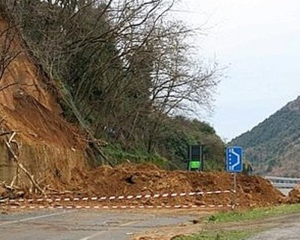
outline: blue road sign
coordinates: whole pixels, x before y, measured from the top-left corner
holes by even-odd
[[[243,170],[242,157],[243,152],[241,147],[237,146],[233,146],[235,147],[227,147],[226,150],[226,168],[228,172],[240,172]]]

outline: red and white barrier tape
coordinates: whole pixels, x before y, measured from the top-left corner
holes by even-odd
[[[111,205],[113,206],[105,205],[101,205],[91,206],[87,205],[83,206],[79,205],[74,206],[70,205],[47,206],[40,205],[7,205],[5,206],[11,209],[178,209],[199,208],[223,208],[227,207],[231,209],[232,205],[127,205]]]
[[[64,197],[52,198],[46,197],[48,198],[27,199],[21,198],[23,199],[4,199],[0,200],[0,203],[4,203],[25,202],[31,203],[34,202],[59,202],[63,201],[66,202],[73,201],[71,202],[80,201],[103,201],[110,200],[108,201],[117,200],[129,200],[144,199],[155,198],[176,197],[193,196],[206,195],[217,194],[226,193],[230,193],[233,191],[227,190],[222,191],[218,190],[219,191],[209,191],[205,192],[201,191],[184,193],[165,193],[149,194],[141,195],[143,194],[125,196],[125,195],[116,196],[88,197]]]

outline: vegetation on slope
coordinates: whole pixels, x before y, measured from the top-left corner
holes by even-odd
[[[177,168],[183,167],[182,161],[186,159],[186,149],[188,144],[206,144],[205,155],[218,169],[223,167],[223,143],[209,124],[196,120],[192,120],[175,115],[179,112],[183,114],[194,111],[195,107],[209,108],[213,91],[219,80],[219,69],[215,66],[204,66],[202,61],[194,55],[194,48],[186,40],[196,32],[187,28],[182,22],[171,21],[168,15],[175,1],[152,0],[146,1],[102,1],[98,0],[44,1],[37,0],[19,1],[3,1],[3,7],[20,29],[30,51],[36,58],[43,69],[56,82],[58,97],[63,108],[63,115],[70,121],[79,124],[88,135],[87,139],[93,150],[89,152],[89,156],[103,161],[103,154],[95,140],[102,139],[108,143],[106,154],[117,160],[116,156],[125,156],[134,159],[138,156],[143,159],[168,159],[173,163],[167,165]]]
[[[299,177],[300,165],[299,161],[300,137],[300,96],[296,100],[289,103],[274,114],[251,130],[232,140],[229,144],[234,145],[241,145],[245,150],[245,157],[252,162],[255,171],[262,174],[274,174],[284,176],[290,176]]]

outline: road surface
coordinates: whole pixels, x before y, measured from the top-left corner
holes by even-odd
[[[197,232],[201,229],[201,224],[191,224],[192,220],[198,219],[204,215],[211,214],[211,211],[187,210],[172,210],[167,210],[69,210],[51,210],[18,213],[0,214],[0,239],[7,240],[63,240],[93,240],[97,239],[106,240],[128,240],[133,238],[135,234],[142,236],[161,236],[166,237],[184,233],[188,235]],[[300,240],[300,213],[287,216],[282,216],[269,219],[243,223],[225,223],[225,226],[214,225],[214,228],[221,229],[243,230],[245,228],[252,230],[259,229],[265,229],[264,231],[248,239],[249,240]]]
[[[42,211],[7,214],[0,214],[0,239],[10,240],[37,240],[41,239],[70,240],[87,240],[91,239],[112,240],[123,240],[132,238],[133,234],[146,231],[153,228],[158,228],[170,225],[187,222],[193,218],[192,214],[183,214],[178,211],[142,211],[124,210],[120,211],[114,210],[54,210],[50,211]]]

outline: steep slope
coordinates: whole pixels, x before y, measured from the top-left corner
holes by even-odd
[[[14,24],[0,7],[1,14],[0,19],[0,97],[0,133],[9,132],[16,132],[15,136],[13,140],[15,144],[15,151],[18,155],[20,162],[39,180],[43,179],[42,183],[45,184],[54,178],[58,178],[63,182],[67,182],[71,180],[71,170],[74,168],[85,168],[85,160],[84,151],[86,144],[82,141],[77,129],[65,121],[61,116],[61,110],[56,101],[55,92],[55,88],[52,82],[34,61],[28,51],[26,51],[26,46]],[[0,181],[4,181],[9,182],[17,173],[17,169],[4,143],[4,139],[8,139],[12,134],[7,134],[0,137]],[[19,184],[28,184],[28,179],[19,172]]]
[[[239,145],[243,147],[245,152],[245,158],[249,160],[253,164],[255,172],[263,174],[273,174],[279,176],[291,176],[300,177],[300,96],[297,99],[291,102],[252,129],[252,130],[245,133],[232,140],[229,144],[232,145]]]

